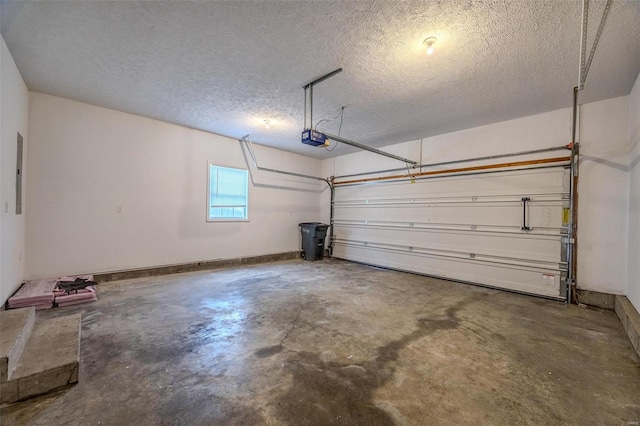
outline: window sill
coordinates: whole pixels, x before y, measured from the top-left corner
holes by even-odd
[[[248,222],[251,220],[247,219],[237,219],[227,218],[224,218],[220,219],[207,219],[206,222],[208,223],[227,222]]]

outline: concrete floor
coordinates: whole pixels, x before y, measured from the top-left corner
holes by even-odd
[[[100,285],[98,303],[40,312],[40,318],[83,312],[80,384],[52,394],[4,407],[0,413],[3,425],[97,425],[328,424],[368,425],[549,424],[637,425],[640,421],[640,363],[613,312],[582,309],[552,301],[336,261],[308,262],[298,260],[249,267],[120,281]]]

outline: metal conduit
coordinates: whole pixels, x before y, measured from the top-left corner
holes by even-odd
[[[575,255],[574,224],[576,224],[575,218],[576,212],[576,205],[574,200],[576,196],[575,189],[575,182],[577,171],[576,151],[577,145],[576,138],[577,128],[578,104],[577,106],[579,88],[577,85],[573,90],[572,121],[571,153],[571,157],[569,197],[570,201],[569,210],[569,219],[566,244],[567,262],[569,266],[567,271],[566,282],[566,303],[572,303],[573,299],[572,295],[574,290],[575,282],[575,268],[576,270]],[[586,32],[586,27],[583,31]]]
[[[489,170],[466,173],[453,173],[429,176],[414,177],[408,176],[394,180],[394,182],[418,181],[430,179],[447,178],[452,177],[467,176],[500,173],[511,172],[523,170],[537,170],[561,167],[566,168],[570,167],[570,162],[560,164],[543,166],[528,167],[520,169]],[[364,182],[345,184],[340,184],[339,187],[346,187],[375,184],[381,181],[378,180],[376,181]],[[334,188],[336,184],[334,183]]]
[[[533,150],[524,151],[480,157],[436,163],[416,165],[412,168],[417,168],[421,169],[423,168],[440,166],[468,162],[479,161],[503,158],[517,156],[549,152],[561,150],[565,150],[572,149],[567,145],[553,147]],[[405,168],[398,168],[375,171],[352,174],[337,176],[333,177],[336,179],[360,176],[383,173],[402,171],[406,170],[406,166]]]
[[[535,165],[553,163],[568,163],[571,159],[571,157],[557,157],[551,158],[505,163],[493,164],[487,165],[453,169],[422,172],[410,175],[397,175],[369,178],[365,179],[351,180],[339,182],[335,182],[335,177],[332,184],[336,185],[340,185],[383,181],[387,180],[404,179],[408,178],[413,179],[426,176],[439,175],[456,173],[473,172],[490,169],[494,169]]]
[[[304,178],[323,181],[323,182],[327,183],[329,187],[332,187],[331,182],[327,179],[310,175],[303,174],[281,170],[262,167],[258,165],[257,159],[253,150],[252,143],[249,135],[245,135],[240,141],[240,143],[244,142],[247,146],[249,154],[253,161],[254,165],[257,170],[286,175]]]
[[[379,202],[393,202],[405,200],[412,200],[412,202],[421,201],[428,202],[432,202],[463,201],[461,202],[474,201],[481,202],[485,200],[490,202],[492,201],[509,200],[515,197],[518,197],[518,201],[520,201],[521,194],[502,194],[498,195],[476,195],[454,196],[421,197],[399,198],[376,198],[372,201]],[[564,192],[537,192],[531,195],[535,195],[538,197],[555,197],[559,196],[563,197],[569,195],[569,192],[562,191]],[[355,202],[359,202],[362,200],[357,198],[352,198],[351,201]],[[371,202],[372,198],[366,199]]]
[[[330,203],[330,216],[329,239],[329,244],[328,248],[329,254],[329,258],[331,258],[333,254],[334,236],[334,215],[335,193],[335,187],[332,185],[330,185],[330,196],[331,194]]]
[[[577,187],[579,160],[579,144],[573,143],[572,151],[570,185],[570,199],[568,231],[566,247],[567,247],[567,258],[569,266],[567,273],[567,302],[572,303],[572,292],[576,284],[577,270],[577,243],[576,239],[577,231]]]

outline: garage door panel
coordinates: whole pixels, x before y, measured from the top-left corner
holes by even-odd
[[[334,238],[362,243],[367,242],[383,242],[406,247],[424,247],[437,250],[463,253],[467,255],[472,253],[518,259],[528,259],[536,261],[554,263],[560,258],[562,245],[560,237],[540,235],[528,235],[526,239],[517,234],[506,236],[502,234],[433,230],[392,230],[388,228],[350,227],[336,226],[334,230]]]
[[[543,269],[508,267],[497,267],[479,262],[455,260],[444,258],[406,254],[382,250],[373,250],[336,244],[334,256],[341,259],[359,262],[450,279],[482,284],[484,285],[538,295],[557,298],[560,291],[560,273]]]
[[[432,223],[495,226],[509,226],[519,228],[523,225],[523,213],[524,207],[521,201],[517,203],[504,203],[497,205],[480,204],[432,205],[370,205],[352,206],[336,205],[334,209],[334,220],[357,221],[387,221],[391,219],[409,224],[417,222],[427,224]],[[528,225],[532,227],[555,228],[560,229],[562,225],[562,213],[563,201],[536,203],[535,200],[527,206],[527,213]]]
[[[544,169],[507,171],[412,181],[381,181],[374,184],[335,186],[333,224],[333,256],[371,264],[466,281],[551,297],[562,298],[560,278],[567,274],[566,245],[569,172],[563,166]]]

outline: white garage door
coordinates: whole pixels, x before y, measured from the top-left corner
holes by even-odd
[[[335,185],[333,224],[333,257],[374,265],[559,299],[566,298],[565,280],[567,268],[566,241],[569,201],[569,185],[570,171],[563,166],[535,169],[486,172],[454,176],[441,176],[412,180],[395,180]]]

